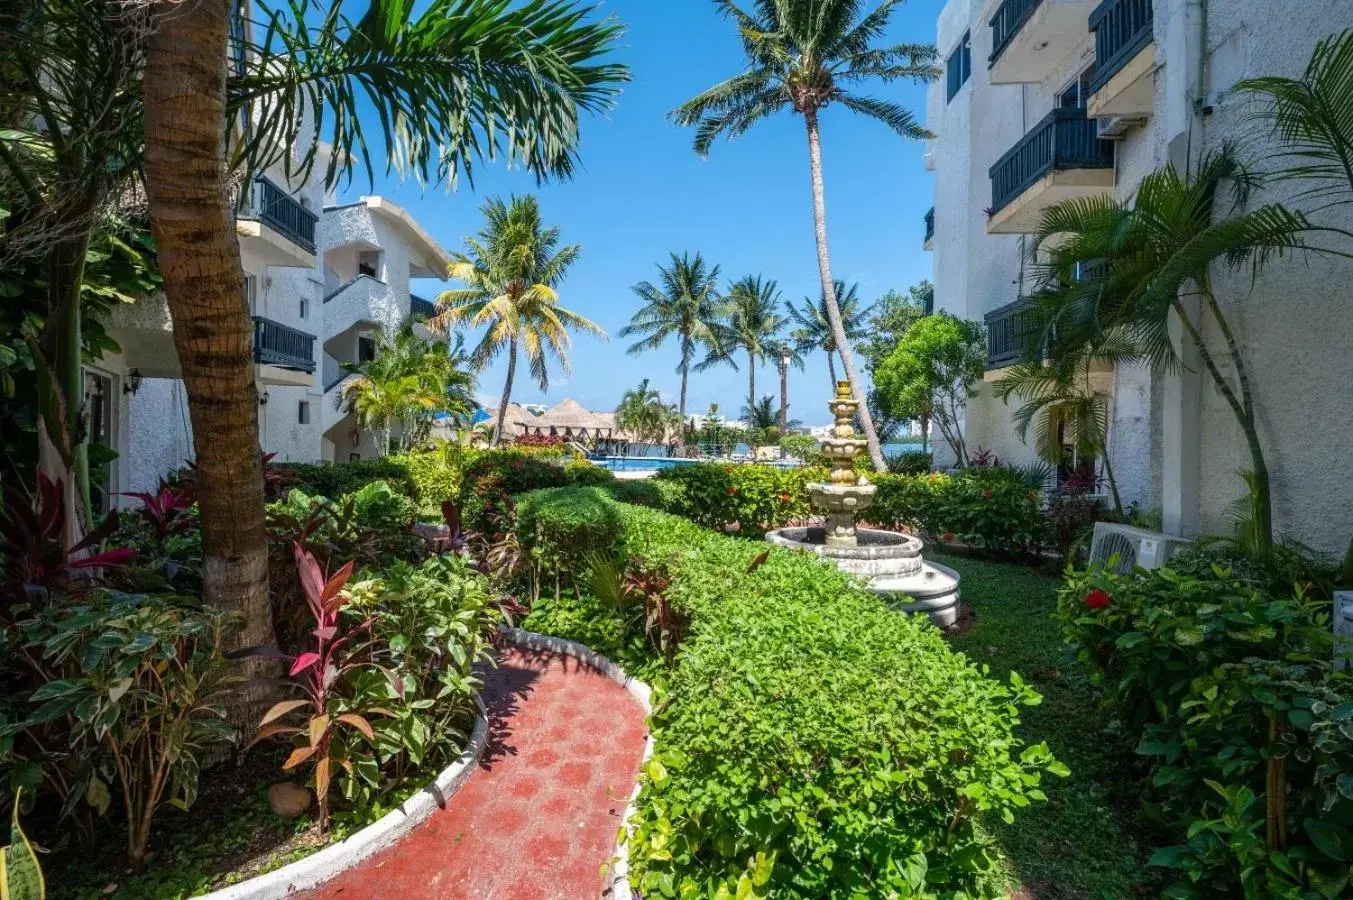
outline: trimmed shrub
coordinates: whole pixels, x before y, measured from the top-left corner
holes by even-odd
[[[950,649],[924,618],[899,615],[834,568],[803,555],[719,535],[671,514],[615,503],[626,545],[673,576],[666,597],[691,622],[652,723],[656,752],[644,769],[635,834],[629,845],[636,888],[651,897],[745,897],[993,896],[986,843],[974,824],[986,814],[1012,821],[1018,808],[1044,798],[1038,786],[1045,772],[1066,773],[1042,744],[1027,746],[1016,736],[1020,706],[1040,699],[1014,675],[1007,685],[991,679]],[[522,500],[536,508],[576,501],[574,492],[552,491]],[[578,622],[581,612],[571,603],[555,621]],[[615,614],[601,602],[593,601],[597,618]]]
[[[415,484],[401,457],[391,457],[357,460],[330,464],[278,463],[273,464],[284,480],[284,492],[296,487],[307,494],[335,499],[354,492],[369,482],[383,480],[407,494],[415,495]]]
[[[655,477],[659,481],[680,486],[682,493],[669,497],[668,511],[685,517],[718,531],[735,524],[741,533],[753,535],[761,534],[768,530],[812,515],[805,486],[808,482],[826,480],[827,472],[817,468],[784,469],[765,465],[740,465],[697,464],[660,470]]]
[[[1176,870],[1180,879],[1166,897],[1343,897],[1353,856],[1353,677],[1333,671],[1330,602],[1310,597],[1303,587],[1280,594],[1270,593],[1263,581],[1217,566],[1190,574],[1169,568],[1118,575],[1101,569],[1070,573],[1059,597],[1058,614],[1092,681],[1101,686],[1121,729],[1151,770],[1145,816],[1175,835],[1180,843],[1156,852],[1151,863]]]
[[[466,527],[479,532],[489,531],[494,516],[510,512],[512,496],[534,490],[565,486],[570,482],[563,466],[553,464],[537,456],[510,450],[499,450],[481,453],[464,468],[459,494],[459,502]]]
[[[564,466],[569,483],[573,485],[584,486],[606,485],[616,480],[615,476],[610,470],[581,459],[575,459]]]
[[[678,482],[655,479],[615,480],[605,486],[609,494],[618,501],[665,511],[672,512],[683,503],[684,487]]]
[[[931,471],[933,464],[933,453],[926,451],[914,450],[916,451],[902,451],[888,456],[886,460],[890,474],[921,475],[927,474]]]
[[[522,497],[516,508],[518,541],[530,556],[536,571],[536,594],[539,594],[540,574],[545,573],[574,576],[589,555],[612,553],[621,542],[621,524],[615,501],[604,491],[596,487],[571,487],[556,490],[530,493]],[[559,579],[555,577],[556,596],[559,592]]]
[[[877,475],[870,478],[879,488],[865,517],[885,527],[910,529],[941,540],[958,540],[983,549],[1008,551],[1037,549],[1048,544],[1052,534],[1042,512],[1039,491],[1032,489],[1020,474],[1012,470],[988,468],[966,470],[957,474],[932,473],[925,475]]]
[[[476,457],[476,452],[456,443],[448,442],[434,450],[401,455],[395,458],[404,468],[414,487],[414,497],[424,514],[440,519],[440,506],[443,501],[457,498],[460,486],[463,468]]]

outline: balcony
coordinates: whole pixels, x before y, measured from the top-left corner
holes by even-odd
[[[933,249],[933,244],[935,220],[935,211],[933,206],[925,215],[925,229],[923,243],[923,249],[928,251]]]
[[[401,322],[405,315],[389,285],[372,276],[360,275],[323,298],[323,338],[326,348],[339,336],[348,336],[354,330],[370,330],[374,328],[393,328]]]
[[[1059,71],[1075,56],[1089,51],[1089,36],[1086,26],[1087,17],[1095,5],[1093,0],[1003,0],[989,17],[993,48],[988,61],[991,84],[1040,83]]]
[[[254,359],[259,368],[258,379],[261,383],[309,387],[314,385],[314,375],[316,368],[314,348],[317,338],[313,335],[263,317],[254,316]]]
[[[1144,120],[1152,114],[1155,91],[1155,71],[1152,0],[1104,0],[1089,17],[1089,26],[1095,38],[1095,73],[1089,87],[1088,114],[1094,119]]]
[[[410,316],[425,320],[436,315],[436,303],[414,295],[410,295]]]
[[[315,235],[318,217],[282,188],[264,176],[257,176],[251,184],[246,205],[236,213],[236,231],[240,238],[241,249],[246,257],[254,256],[259,264],[308,268],[314,267],[316,250]]]
[[[1013,365],[1025,357],[1026,349],[1030,342],[1038,339],[1038,328],[1032,301],[1027,298],[1021,299],[992,311],[985,316],[988,342],[987,371],[994,372]]]
[[[990,168],[992,199],[987,228],[988,233],[1010,234],[1033,233],[1044,212],[1054,204],[1068,199],[1104,193],[1113,187],[1114,150],[1112,142],[1098,139],[1096,122],[1088,118],[1084,109],[1056,108]]]

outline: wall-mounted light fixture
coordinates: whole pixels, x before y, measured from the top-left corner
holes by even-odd
[[[352,447],[356,447],[360,446],[361,436],[359,429],[354,428],[349,435]]]
[[[139,391],[142,381],[142,377],[138,369],[134,369],[124,378],[123,392],[126,394],[134,395]]]
[[[257,402],[260,407],[266,406],[270,398],[268,390],[266,388],[257,392]]]

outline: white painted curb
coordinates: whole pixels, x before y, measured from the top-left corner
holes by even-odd
[[[479,710],[469,742],[460,756],[437,776],[433,782],[380,819],[345,839],[303,859],[273,871],[202,896],[200,900],[277,900],[293,893],[314,888],[332,879],[393,844],[443,806],[465,783],[478,765],[487,744],[488,729],[483,703],[476,697]]]
[[[626,689],[639,703],[647,716],[652,714],[651,687],[644,682],[627,675],[619,665],[578,642],[505,627],[501,631],[509,643],[527,649],[544,650],[569,656],[597,670]],[[629,881],[628,838],[633,832],[632,820],[637,813],[637,803],[641,788],[638,782],[624,812],[623,825],[625,836],[617,840],[615,859],[611,868],[611,883],[600,895],[607,900],[631,900],[634,894]],[[655,741],[651,731],[647,737],[640,767],[647,762],[653,753]]]

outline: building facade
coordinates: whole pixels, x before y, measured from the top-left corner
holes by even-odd
[[[326,206],[323,188],[312,182],[288,190],[283,172],[259,174],[237,216],[236,227],[245,275],[242,287],[254,325],[254,357],[261,448],[281,461],[328,462],[381,455],[372,433],[360,427],[339,401],[343,381],[351,376],[342,366],[375,358],[378,333],[393,330],[413,314],[429,315],[433,304],[410,294],[410,278],[446,278],[450,257],[404,210],[381,196],[365,197],[354,203]],[[86,368],[86,381],[93,439],[118,452],[101,479],[101,493],[114,498],[119,492],[152,490],[161,477],[193,458],[192,432],[166,299],[161,294],[115,309],[106,325],[122,350]]]
[[[1276,147],[1248,118],[1253,102],[1231,90],[1239,80],[1263,75],[1300,76],[1318,39],[1353,25],[1353,6],[1343,0],[1314,0],[1300,5],[1246,0],[950,0],[937,22],[937,42],[947,70],[928,95],[927,122],[935,136],[926,163],[935,176],[935,205],[926,222],[926,249],[934,249],[935,308],[987,324],[989,373],[965,412],[966,441],[1018,464],[1035,456],[1015,435],[1010,407],[993,397],[991,384],[1019,355],[1020,318],[1030,289],[1031,232],[1051,203],[1100,193],[1130,200],[1144,174],[1171,162],[1183,171],[1203,153],[1234,143],[1250,165],[1261,168]],[[1249,272],[1217,273],[1218,293],[1253,373],[1262,439],[1272,476],[1277,530],[1320,549],[1341,552],[1353,535],[1353,479],[1336,476],[1353,464],[1353,306],[1343,297],[1353,264],[1312,257],[1274,262],[1252,284]],[[1096,388],[1111,398],[1110,455],[1123,502],[1161,510],[1166,531],[1185,535],[1228,530],[1228,508],[1245,490],[1238,472],[1250,466],[1243,436],[1224,400],[1181,340],[1183,371],[1157,374],[1138,364],[1107,367],[1094,374]],[[1292,190],[1275,186],[1258,201],[1289,199]]]

